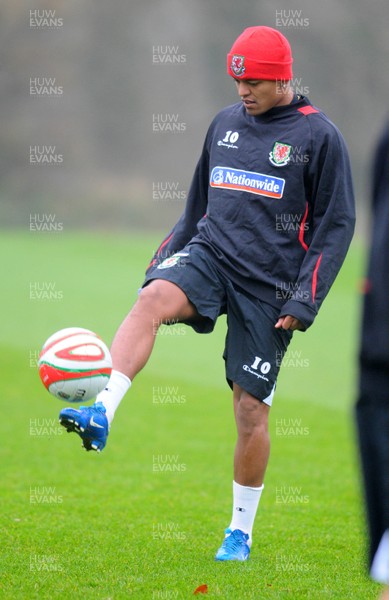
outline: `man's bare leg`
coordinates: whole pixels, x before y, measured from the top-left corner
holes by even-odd
[[[270,439],[268,429],[268,418],[270,407],[251,395],[240,387],[234,384],[233,397],[235,418],[237,427],[238,437],[235,450],[234,463],[234,480],[242,486],[260,487],[263,483],[270,452]]]
[[[119,328],[114,338],[111,348],[113,367],[110,379],[105,389],[97,396],[96,401],[104,405],[110,426],[117,408],[130,386],[133,379],[146,364],[152,352],[159,327],[166,322],[171,324],[198,316],[196,309],[190,302],[184,292],[176,284],[160,279],[151,281],[141,292],[135,304]]]
[[[268,430],[268,418],[270,407],[257,399],[234,383],[233,390],[234,411],[237,428],[238,437],[235,449],[234,460],[233,505],[232,518],[227,532],[231,531],[234,538],[231,544],[239,544],[241,550],[237,553],[234,548],[230,552],[230,543],[227,537],[216,557],[220,560],[228,560],[231,556],[240,560],[247,560],[252,540],[252,531],[258,505],[263,488],[263,483],[270,451],[270,440]]]
[[[184,292],[176,285],[166,280],[156,279],[142,290],[136,303],[119,328],[114,338],[111,348],[111,353],[114,369],[122,373],[132,380],[136,375],[146,364],[151,354],[158,329],[162,323],[172,323],[189,319],[197,315],[196,309],[190,302]]]

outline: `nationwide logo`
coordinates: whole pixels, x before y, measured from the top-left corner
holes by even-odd
[[[247,192],[263,196],[274,198],[282,198],[285,185],[285,180],[274,176],[248,171],[218,166],[213,168],[210,179],[210,183],[211,187],[228,189]]]

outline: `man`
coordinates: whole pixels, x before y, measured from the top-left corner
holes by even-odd
[[[199,333],[211,332],[219,315],[226,312],[228,329],[224,354],[227,380],[233,391],[233,402],[238,435],[234,458],[233,515],[222,545],[216,555],[216,560],[245,560],[249,557],[254,519],[262,490],[269,453],[268,415],[274,394],[279,367],[294,330],[306,330],[312,323],[322,302],[341,267],[351,239],[354,225],[354,203],[349,161],[344,141],[335,126],[305,98],[294,93],[290,84],[292,77],[292,57],[289,43],[281,33],[269,27],[260,26],[247,28],[235,41],[227,58],[228,73],[234,80],[241,101],[222,110],[214,119],[208,131],[201,156],[196,168],[183,215],[161,245],[148,268],[143,288],[135,305],[117,332],[111,348],[114,368],[108,387],[98,397],[93,408],[61,410],[60,419],[66,429],[79,433],[87,450],[102,450],[116,409],[134,377],[147,364],[155,339],[155,324],[182,322],[189,324]]]
[[[373,227],[368,272],[365,290],[359,368],[359,395],[356,407],[356,412],[363,477],[364,481],[370,539],[369,559],[371,576],[377,581],[389,585],[389,302],[389,152],[389,123],[380,139],[374,156],[373,181]],[[382,597],[389,600],[389,586]]]

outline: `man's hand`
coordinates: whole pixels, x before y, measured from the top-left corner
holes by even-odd
[[[289,330],[293,331],[295,330],[299,330],[303,331],[305,328],[301,322],[296,318],[292,316],[286,315],[288,316],[280,317],[278,320],[275,326],[275,328],[282,328],[285,330]]]

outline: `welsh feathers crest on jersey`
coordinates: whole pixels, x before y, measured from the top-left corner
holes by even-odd
[[[280,142],[275,142],[273,147],[269,155],[269,159],[272,165],[277,166],[275,167],[280,167],[284,166],[289,163],[291,156],[292,146],[288,144]]]
[[[231,69],[233,73],[237,76],[242,76],[245,72],[246,69],[244,65],[244,60],[245,60],[244,56],[238,55],[233,55],[231,62]]]

